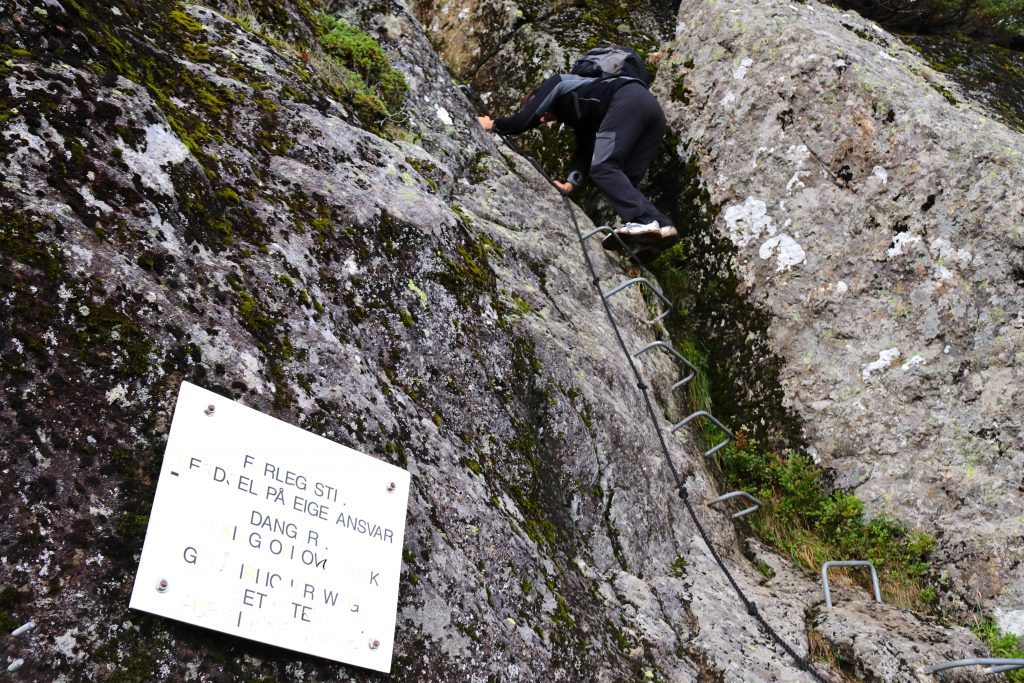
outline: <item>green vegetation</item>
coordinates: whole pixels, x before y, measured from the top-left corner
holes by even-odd
[[[1002,632],[992,619],[982,619],[976,621],[971,630],[983,641],[993,657],[1002,658],[1024,658],[1024,639],[1020,639],[1013,635]],[[1013,683],[1024,683],[1024,670],[1016,670],[1006,674],[1007,679]]]
[[[780,454],[759,449],[756,443],[738,434],[737,441],[722,449],[719,461],[723,474],[730,484],[759,498],[764,505],[751,519],[751,525],[762,537],[790,555],[799,564],[816,572],[826,560],[869,559],[876,567],[887,602],[908,607],[927,607],[934,598],[934,590],[925,584],[929,568],[928,555],[934,548],[934,540],[926,534],[908,529],[888,516],[865,518],[862,502],[851,494],[841,491],[828,491],[822,472],[806,455],[795,453]]]
[[[391,67],[383,49],[370,35],[340,19],[322,13],[317,17],[321,34],[318,42],[334,68],[329,69],[332,80],[340,83],[358,114],[369,123],[380,125],[396,116],[402,105],[408,86],[403,75]]]

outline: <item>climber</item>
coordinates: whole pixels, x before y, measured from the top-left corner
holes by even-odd
[[[659,211],[637,187],[658,150],[666,124],[665,116],[657,100],[648,90],[645,82],[632,78],[588,78],[573,74],[559,74],[547,78],[527,99],[522,109],[514,115],[495,119],[481,115],[478,120],[484,129],[504,135],[518,134],[547,123],[562,122],[573,128],[576,135],[576,148],[571,161],[571,171],[565,181],[555,180],[555,184],[562,193],[568,194],[583,182],[588,172],[625,224],[614,231],[624,240],[648,243],[676,238],[677,233],[671,219]],[[619,240],[605,239],[605,247],[615,248]]]

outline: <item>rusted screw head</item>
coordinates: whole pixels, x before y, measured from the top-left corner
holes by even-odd
[[[388,492],[392,492],[396,490],[397,487],[395,482],[390,482],[387,486],[387,488]]]
[[[373,639],[369,641],[369,647],[371,650],[375,650],[379,648],[380,646],[380,641],[376,639]]]
[[[211,403],[206,409],[205,411],[204,411],[206,415],[213,415],[215,411],[215,406]]]
[[[157,584],[156,588],[158,592],[162,593],[167,591],[169,585],[167,579],[161,579]]]

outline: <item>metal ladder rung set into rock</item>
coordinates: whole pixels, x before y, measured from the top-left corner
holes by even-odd
[[[642,354],[654,348],[659,348],[663,349],[682,363],[689,369],[689,373],[682,379],[676,382],[670,389],[675,390],[685,385],[696,377],[697,371],[695,367],[681,354],[671,345],[663,341],[655,341],[644,346],[633,353],[633,357],[638,357]]]
[[[674,425],[670,429],[670,433],[674,433],[698,417],[703,417],[710,420],[720,429],[726,433],[726,439],[708,450],[704,454],[705,457],[709,457],[719,450],[723,448],[735,438],[732,432],[711,414],[706,411],[697,411]]]
[[[972,658],[966,659],[949,661],[923,669],[923,672],[929,674],[954,668],[976,665],[991,666],[985,673],[1003,673],[1014,670],[1024,668],[1024,659],[988,658]]]
[[[707,507],[712,507],[717,503],[732,499],[738,497],[743,497],[754,503],[752,506],[733,514],[731,518],[739,518],[756,511],[762,507],[762,502],[752,495],[745,491],[740,490],[724,494],[706,503]]]
[[[649,290],[659,298],[664,305],[665,310],[653,319],[646,321],[649,325],[659,322],[667,316],[671,310],[671,304],[667,299],[647,278],[641,277],[636,277],[621,283],[602,296],[606,301],[616,294],[622,291],[633,284],[643,284],[647,286]]]
[[[30,621],[11,631],[11,635],[17,637],[26,634],[37,626],[36,621]],[[24,658],[17,658],[11,662],[7,668],[7,671],[12,673],[20,670],[25,663]]]
[[[827,607],[832,608],[832,604],[830,587],[828,577],[828,569],[831,567],[856,567],[865,566],[870,569],[874,593],[876,602],[882,603],[878,579],[877,572],[872,562],[868,561],[828,561],[823,564],[821,570],[824,594]]]

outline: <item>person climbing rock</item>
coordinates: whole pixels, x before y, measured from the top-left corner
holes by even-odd
[[[614,230],[625,241],[658,242],[675,238],[677,233],[671,219],[660,211],[637,187],[657,152],[666,126],[665,116],[657,100],[646,87],[646,80],[628,77],[593,78],[572,74],[557,74],[548,78],[529,96],[521,110],[513,115],[494,119],[481,115],[478,120],[484,129],[504,135],[515,135],[547,123],[562,122],[573,128],[576,135],[576,148],[571,160],[571,171],[565,180],[554,180],[560,192],[568,194],[583,182],[588,173],[626,225]],[[608,237],[604,245],[613,249],[619,241]]]

